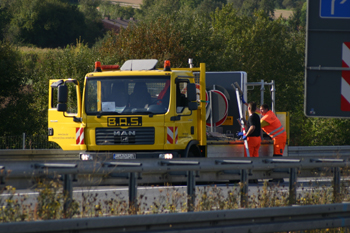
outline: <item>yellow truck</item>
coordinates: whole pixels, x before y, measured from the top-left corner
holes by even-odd
[[[234,83],[229,79],[224,79],[226,84],[222,85],[209,84],[211,90],[208,94],[206,76],[211,76],[210,72],[206,73],[205,64],[201,63],[199,68],[193,68],[192,64],[187,68],[172,68],[169,61],[165,61],[162,69],[156,68],[158,61],[154,59],[146,60],[128,60],[120,67],[103,65],[99,62],[95,62],[95,71],[85,75],[83,90],[77,80],[67,79],[50,79],[49,94],[48,119],[48,140],[56,143],[64,150],[70,150],[79,151],[81,160],[104,159],[121,159],[154,158],[169,159],[183,157],[205,157],[209,155],[216,157],[232,157],[243,156],[243,143],[235,137],[235,133],[239,130],[239,126],[232,111],[237,105],[226,89],[229,83]],[[245,72],[238,73],[242,87],[247,86]],[[262,148],[262,153],[271,155],[271,142],[266,142],[267,149]],[[213,73],[212,82],[219,80]],[[208,135],[211,140],[207,140]]]

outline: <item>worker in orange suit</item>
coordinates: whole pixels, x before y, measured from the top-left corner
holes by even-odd
[[[260,108],[260,112],[262,115],[261,122],[261,126],[264,131],[273,139],[274,147],[274,151],[273,156],[282,156],[285,148],[287,137],[285,130],[280,121],[274,113],[270,110],[269,111],[269,107],[267,104],[263,104]]]
[[[241,132],[236,135],[241,136],[243,140],[247,140],[248,144],[248,148],[250,156],[251,157],[259,157],[259,150],[261,143],[261,126],[260,119],[259,115],[255,113],[256,109],[256,103],[254,102],[249,102],[251,103],[247,104],[248,108],[249,116],[247,123],[247,132],[244,136],[242,132]],[[244,156],[247,157],[247,154],[245,149],[244,152]]]

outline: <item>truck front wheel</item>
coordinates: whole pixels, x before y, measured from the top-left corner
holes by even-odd
[[[199,149],[197,146],[192,146],[189,151],[187,157],[201,157]]]

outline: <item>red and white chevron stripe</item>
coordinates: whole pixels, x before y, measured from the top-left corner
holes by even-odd
[[[173,144],[175,142],[176,145],[178,141],[178,127],[167,127],[167,144]]]
[[[77,145],[81,145],[84,144],[84,128],[76,128],[76,143]]]
[[[342,71],[341,88],[341,110],[344,111],[350,111],[350,71]],[[349,68],[350,66],[350,42],[344,42],[342,48],[342,67],[345,68]]]

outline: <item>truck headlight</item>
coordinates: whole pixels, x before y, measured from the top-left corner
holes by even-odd
[[[93,160],[93,156],[89,154],[80,154],[80,159],[83,160]]]
[[[173,159],[173,154],[169,153],[164,153],[166,154],[159,154],[159,158],[162,159]]]

